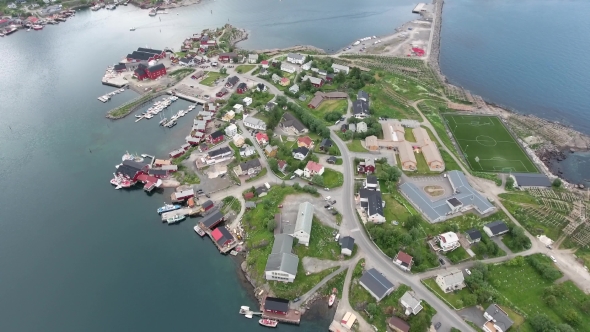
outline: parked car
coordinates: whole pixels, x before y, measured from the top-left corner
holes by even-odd
[[[295,303],[301,300],[300,299],[299,297],[296,298],[292,301]]]
[[[338,214],[338,210],[337,212],[334,208],[331,212],[332,215],[337,215]]]
[[[293,179],[297,176],[294,175],[293,174],[290,178],[291,181]]]
[[[441,265],[445,265],[445,261],[441,258],[439,258],[439,261]]]
[[[434,326],[437,331],[441,326],[442,324],[439,322],[437,322]]]
[[[335,237],[335,241],[337,242],[339,240],[340,236],[339,232]]]
[[[329,201],[331,198],[331,196],[328,196],[324,198],[326,199],[324,200]]]
[[[554,256],[550,256],[551,260],[555,263],[557,263],[557,261],[555,257]]]
[[[334,200],[332,201],[331,202],[332,205],[336,203],[336,200]]]
[[[209,195],[211,194],[209,194],[204,195],[208,198],[212,197]]]
[[[326,207],[326,209],[330,207],[329,203],[328,205],[327,203],[324,207],[325,209]]]
[[[465,269],[465,272],[469,275],[471,275],[471,271],[469,269]]]
[[[324,188],[325,191],[329,191],[330,189],[326,187],[327,188]]]

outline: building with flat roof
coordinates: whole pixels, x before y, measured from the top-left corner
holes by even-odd
[[[549,178],[545,174],[525,173],[510,173],[510,177],[514,180],[514,187],[520,189],[541,188],[539,189],[547,188],[551,188],[552,184]]]
[[[443,221],[450,218],[459,213],[474,210],[483,215],[490,213],[496,210],[495,206],[468,184],[466,177],[462,172],[454,170],[447,172],[447,177],[453,190],[453,195],[433,201],[423,190],[413,183],[407,182],[399,186],[400,191],[410,202],[415,208],[423,214],[429,222],[433,223]]]

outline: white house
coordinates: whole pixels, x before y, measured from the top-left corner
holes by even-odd
[[[307,156],[309,153],[309,149],[308,149],[304,147],[299,147],[295,149],[294,149],[292,153],[293,157],[298,160],[304,160]]]
[[[241,157],[248,157],[255,154],[256,152],[255,148],[249,145],[245,144],[240,148],[239,152]]]
[[[402,306],[406,309],[405,314],[408,315],[413,314],[415,315],[419,313],[423,308],[421,305],[421,300],[417,299],[414,295],[413,292],[406,291],[402,297],[400,298],[400,302]]]
[[[247,116],[243,121],[244,126],[254,129],[259,130],[266,131],[266,123],[263,121],[259,119],[255,118],[251,116]]]
[[[225,128],[225,134],[230,138],[234,137],[237,133],[237,126],[234,124],[230,124],[229,126]]]
[[[362,133],[367,132],[368,128],[366,123],[361,121],[357,123],[356,128],[357,133]]]
[[[443,252],[446,252],[454,250],[460,247],[460,245],[458,237],[455,232],[445,232],[447,233],[440,234],[438,237],[440,247]]]
[[[274,73],[271,77],[271,78],[274,83],[278,83],[281,79],[281,77],[275,74]]]
[[[304,177],[310,178],[314,176],[315,175],[321,175],[323,174],[325,169],[323,165],[320,164],[310,160],[304,169]]]
[[[298,239],[300,244],[307,246],[309,246],[314,208],[312,204],[308,202],[304,202],[299,205],[296,222],[294,227],[285,227],[289,232],[289,234]]]
[[[243,146],[245,142],[245,138],[241,135],[239,134],[235,134],[232,139],[234,144],[237,147],[242,147],[242,144]]]
[[[243,103],[247,106],[251,105],[253,101],[254,100],[250,97],[247,97],[243,98]]]
[[[455,269],[446,270],[446,271],[436,276],[436,282],[441,289],[446,293],[452,292],[456,290],[459,290],[465,287],[464,278],[462,271]]]
[[[258,59],[258,54],[249,54],[248,57],[248,61],[250,64],[254,64],[257,63]]]
[[[350,69],[349,68],[348,66],[345,66],[333,63],[332,66],[331,66],[335,73],[344,72],[346,74],[348,74]]]
[[[298,84],[296,84],[292,85],[289,89],[289,92],[293,93],[297,93],[299,91],[299,87]]]
[[[367,189],[360,189],[359,193],[360,203],[362,207],[366,214],[367,220],[376,223],[384,223],[385,221],[384,211],[385,201],[382,200],[381,192],[379,191]]]
[[[498,236],[507,233],[509,230],[508,226],[502,221],[498,220],[484,225],[483,229],[486,234],[491,237]]]
[[[243,109],[243,105],[239,104],[235,104],[233,107],[233,112],[234,110],[235,114],[240,114],[242,113],[244,108]]]
[[[265,270],[265,279],[270,280],[286,282],[293,282],[296,276],[299,259],[297,255],[292,254],[293,237],[287,234],[277,234],[275,237],[271,253],[268,258]]]
[[[302,65],[304,63],[306,56],[302,54],[293,53],[289,53],[287,56],[287,61],[294,64],[298,64]]]
[[[345,236],[345,237],[340,238],[341,252],[342,255],[351,256],[354,248],[354,238],[353,238],[349,236]]]
[[[291,74],[296,72],[297,68],[294,66],[287,63],[282,63],[281,66],[281,70],[287,72]]]
[[[377,177],[374,175],[368,175],[365,181],[364,182],[364,189],[375,190],[379,189],[379,185]]]
[[[306,63],[301,66],[302,69],[305,70],[309,70],[311,69],[312,61],[310,61]]]

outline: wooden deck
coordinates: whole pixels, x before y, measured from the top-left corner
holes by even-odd
[[[271,313],[267,312],[263,312],[261,317],[263,318],[276,320],[280,322],[292,324],[300,324],[301,317],[301,313],[298,310],[290,309],[288,313],[285,315]],[[263,310],[262,307],[261,310]]]
[[[192,208],[183,208],[176,210],[168,212],[162,213],[161,218],[164,223],[168,218],[170,218],[178,215],[189,216],[193,216],[201,212],[201,206],[196,206]]]

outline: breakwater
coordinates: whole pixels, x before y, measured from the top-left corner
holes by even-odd
[[[145,94],[147,95],[140,96],[124,104],[113,109],[107,113],[106,117],[114,120],[123,118],[140,108],[149,103],[154,99],[167,93],[164,91],[160,91],[158,92]]]

